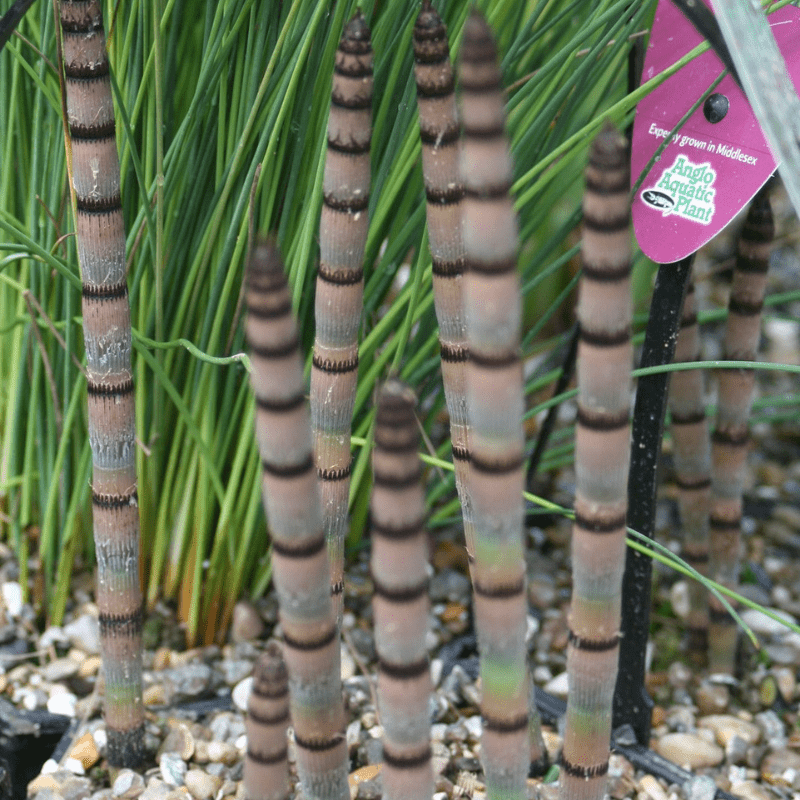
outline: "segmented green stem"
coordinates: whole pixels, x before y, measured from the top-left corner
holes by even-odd
[[[309,800],[345,800],[349,798],[340,671],[340,649],[330,591],[330,574],[320,508],[298,335],[292,314],[290,294],[279,254],[272,244],[260,243],[253,249],[248,268],[246,290],[247,310],[246,332],[251,352],[251,379],[256,399],[256,432],[263,468],[263,497],[273,542],[272,565],[284,639],[284,655],[289,675],[291,715],[297,747],[297,764],[304,793]]]
[[[273,640],[259,657],[254,666],[252,689],[248,702],[246,726],[247,738],[247,749],[244,765],[244,783],[246,796],[250,800],[287,800],[290,796],[287,750],[287,736],[289,721],[289,697],[288,674],[280,645]]]
[[[569,622],[568,662],[569,689],[559,797],[563,800],[602,800],[606,791],[613,698],[618,662],[622,576],[624,572],[628,474],[630,453],[630,414],[632,365],[629,218],[629,168],[626,141],[612,126],[607,126],[591,144],[584,197],[583,262],[578,309],[580,332],[577,369],[578,399],[575,451],[576,477],[575,518],[572,543],[573,591]]]
[[[669,390],[669,402],[673,447],[682,535],[681,557],[701,574],[707,575],[709,556],[708,528],[711,482],[711,461],[709,431],[705,411],[702,369],[672,372]],[[690,652],[697,661],[705,661],[708,647],[708,597],[706,589],[698,581],[689,581],[689,616],[687,622]],[[700,360],[700,337],[697,317],[694,283],[689,279],[674,358],[675,363],[696,361]]]
[[[358,12],[345,28],[336,55],[327,138],[327,151],[323,184],[323,205],[320,226],[320,264],[317,278],[315,308],[316,332],[311,380],[311,414],[317,472],[321,483],[323,522],[330,557],[331,585],[337,618],[341,619],[344,563],[343,547],[346,534],[351,462],[350,435],[358,372],[358,337],[363,295],[363,259],[368,227],[373,56],[370,41],[370,32],[362,15]]]
[[[509,190],[512,177],[512,165],[504,130],[504,102],[496,45],[486,20],[473,10],[465,25],[460,64],[461,103],[464,137],[460,166],[464,186],[463,225],[466,265],[464,302],[470,358],[466,370],[467,409],[470,422],[470,492],[473,504],[475,561],[473,567],[476,623],[480,648],[483,716],[482,757],[489,798],[524,799],[529,761],[529,718],[526,649],[526,578],[523,537],[523,378],[520,357],[521,300],[517,267],[517,225]]]
[[[392,378],[383,387],[378,402],[373,459],[374,480],[371,507],[373,542],[371,565],[374,586],[373,605],[376,647],[378,655],[378,699],[384,735],[383,800],[419,800],[432,797],[433,777],[431,762],[429,703],[432,689],[426,646],[428,626],[428,539],[424,524],[424,497],[414,394],[408,386]]]
[[[131,364],[131,327],[126,272],[126,241],[120,193],[120,172],[115,135],[115,122],[100,0],[61,0],[59,7],[63,41],[66,102],[76,204],[77,243],[83,283],[82,304],[86,358],[89,434],[93,463],[92,492],[94,534],[98,566],[97,597],[106,692],[105,715],[108,739],[107,752],[110,765],[131,767],[139,764],[144,754],[142,690],[142,597],[139,579],[139,516],[136,472],[134,391]]]
[[[737,587],[740,560],[742,497],[748,438],[748,420],[754,392],[755,378],[753,370],[719,370],[718,407],[712,442],[712,474],[710,529],[710,570],[713,578],[729,588]],[[740,236],[729,304],[724,343],[724,359],[755,361],[761,329],[761,318],[770,248],[774,232],[773,218],[767,194],[763,190],[753,201]],[[710,666],[713,671],[732,672],[737,638],[737,629],[734,621],[713,596],[710,602]]]
[[[465,376],[468,353],[463,303],[464,248],[462,235],[461,204],[464,194],[459,172],[460,134],[453,74],[445,25],[431,4],[426,0],[415,24],[413,41],[422,151],[422,163],[427,202],[426,209],[430,249],[432,258],[434,303],[438,322],[444,390],[449,417],[457,492],[460,497],[467,553],[471,565],[474,560],[474,537],[469,482],[469,454],[465,386]]]

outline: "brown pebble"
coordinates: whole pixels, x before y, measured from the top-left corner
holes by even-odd
[[[253,604],[241,599],[234,607],[231,629],[231,637],[232,641],[237,642],[249,641],[258,638],[264,634],[265,626],[257,610]]]
[[[701,716],[705,716],[722,713],[727,709],[730,701],[730,693],[727,686],[716,684],[711,684],[703,682],[697,690],[696,701]]]
[[[176,752],[184,761],[188,761],[195,753],[195,743],[194,738],[188,727],[185,723],[178,722],[170,725],[170,729],[161,746],[158,751],[158,755],[168,752]]]
[[[666,717],[666,713],[664,708],[659,705],[655,705],[652,710],[651,715],[651,723],[652,727],[657,727],[665,723]]]
[[[92,734],[87,732],[76,741],[69,753],[69,757],[77,760],[82,764],[83,768],[87,771],[99,761],[100,756]]]
[[[102,661],[100,656],[92,655],[86,657],[82,664],[80,666],[77,674],[81,678],[88,678],[98,674]]]

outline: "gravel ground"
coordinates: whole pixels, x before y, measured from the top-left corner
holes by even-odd
[[[173,610],[163,605],[151,612],[146,625],[145,685],[147,761],[141,771],[109,769],[106,763],[97,618],[89,572],[76,575],[65,626],[37,631],[32,608],[21,604],[18,567],[9,548],[0,544],[0,698],[23,710],[45,709],[74,718],[74,736],[58,762],[50,760],[27,788],[32,800],[132,799],[169,800],[243,798],[242,769],[246,744],[244,714],[253,663],[277,630],[276,598],[269,596],[254,606],[239,604],[229,645],[185,650]],[[737,679],[720,679],[690,665],[682,623],[687,611],[687,581],[657,565],[649,687],[654,703],[651,749],[692,771],[694,779],[678,787],[635,769],[621,754],[611,755],[609,792],[613,798],[710,800],[716,787],[748,800],[800,799],[800,730],[798,672],[800,665],[800,635],[758,612],[745,610],[743,617],[760,640],[760,651],[744,643]],[[463,548],[453,531],[436,531],[433,537],[429,649],[436,692],[431,706],[436,799],[485,796],[479,762],[481,727],[476,657],[469,610],[470,590]],[[743,594],[796,623],[800,616],[800,428],[798,420],[754,427],[744,525],[747,571]],[[342,660],[353,798],[378,798],[381,727],[374,696],[375,655],[366,554],[348,569]],[[566,692],[567,605],[569,600],[568,521],[540,518],[541,527],[529,529],[529,645],[534,681],[548,692],[563,697]],[[800,303],[773,308],[764,328],[763,359],[798,364]],[[800,288],[796,222],[785,227],[771,264],[770,292]],[[724,284],[703,278],[731,258],[732,240],[723,238],[701,253],[696,266],[701,304],[712,308],[725,302]],[[678,552],[675,491],[667,449],[656,527],[659,540]],[[795,393],[797,376],[759,372],[762,393]],[[564,470],[551,486],[550,499],[571,506],[573,485],[571,472]],[[529,798],[555,799],[559,787],[552,774],[529,782]],[[556,762],[561,742],[558,726],[544,726],[545,742],[552,760]],[[706,357],[714,357],[719,330],[708,329]],[[779,220],[790,216],[781,195],[775,203]]]

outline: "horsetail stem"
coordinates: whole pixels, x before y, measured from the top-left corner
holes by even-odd
[[[578,403],[575,450],[576,475],[575,518],[572,541],[573,591],[569,621],[568,668],[569,688],[560,790],[561,800],[601,800],[606,790],[611,727],[612,705],[618,662],[622,575],[624,570],[630,431],[631,372],[632,364],[629,217],[629,169],[626,140],[608,124],[591,145],[583,206],[583,265],[578,306],[580,332],[577,375]]]
[[[459,173],[460,134],[453,74],[445,25],[429,1],[425,0],[415,23],[413,41],[422,151],[422,164],[426,195],[426,212],[433,271],[432,279],[435,309],[438,323],[444,391],[449,417],[456,485],[461,504],[467,552],[470,563],[474,561],[474,536],[469,485],[469,454],[465,386],[465,374],[468,355],[463,300],[464,251],[461,216],[461,204],[464,192]]]
[[[341,620],[344,564],[344,541],[346,536],[351,462],[350,434],[358,374],[358,337],[363,295],[363,262],[368,226],[373,58],[369,29],[358,11],[345,27],[336,55],[327,138],[327,151],[323,183],[323,205],[320,224],[320,264],[317,278],[315,308],[316,334],[312,364],[310,400],[315,458],[321,489],[323,523],[330,559],[331,587],[337,619]]]
[[[247,320],[246,329],[253,369],[251,379],[256,399],[256,432],[263,469],[263,498],[273,544],[273,578],[278,597],[284,640],[284,652],[289,678],[291,716],[297,748],[297,764],[304,793],[311,800],[344,800],[349,797],[346,763],[347,756],[341,688],[339,639],[330,591],[330,576],[311,441],[309,412],[305,397],[298,331],[292,313],[290,293],[280,257],[273,243],[257,243],[249,261],[246,283]]]
[[[517,225],[509,190],[512,177],[512,165],[505,133],[504,99],[494,37],[484,18],[473,9],[465,25],[460,62],[461,105],[464,137],[460,165],[465,192],[463,203],[463,232],[466,261],[464,302],[469,353],[466,372],[466,392],[470,434],[470,485],[474,525],[474,604],[481,663],[483,733],[481,743],[488,798],[524,799],[530,754],[527,662],[525,644],[526,622],[526,578],[523,538],[523,378],[520,357],[521,300],[517,267]]]
[[[408,385],[391,378],[384,386],[378,400],[373,457],[373,488],[371,506],[373,540],[371,566],[374,585],[373,605],[376,646],[378,657],[378,702],[384,734],[383,800],[413,800],[432,797],[433,775],[431,760],[429,705],[432,687],[426,647],[429,605],[428,592],[428,539],[424,524],[424,495],[421,464],[418,453],[419,434],[415,416],[415,397]]]
[[[712,473],[710,527],[710,571],[713,579],[732,589],[736,589],[740,562],[742,501],[743,482],[749,436],[748,422],[755,386],[754,370],[719,370],[717,415],[712,441]],[[766,191],[762,190],[753,201],[740,236],[730,296],[724,341],[724,359],[756,361],[770,248],[774,233],[772,212]],[[713,671],[732,673],[737,639],[737,629],[734,621],[715,598],[710,600],[710,666]]]
[[[132,338],[126,271],[126,241],[120,193],[120,172],[115,135],[115,122],[100,0],[60,0],[59,9],[63,40],[64,80],[76,209],[77,244],[82,276],[82,305],[87,378],[89,436],[93,462],[92,495],[94,534],[98,565],[97,598],[106,693],[104,710],[108,736],[107,753],[111,766],[136,767],[144,756],[144,724],[142,700],[142,596],[139,578],[139,517],[136,470],[134,390],[131,365]]]
[[[681,557],[701,574],[708,575],[708,522],[711,482],[711,461],[708,425],[705,412],[703,385],[703,374],[701,370],[677,371],[670,376],[669,403],[682,538]],[[706,661],[708,646],[708,598],[706,589],[698,581],[689,581],[689,615],[687,622],[690,652],[697,661]],[[700,339],[696,308],[694,283],[690,279],[685,298],[674,358],[675,363],[700,360]]]
[[[248,800],[286,800],[290,797],[288,764],[287,731],[289,723],[289,698],[288,675],[280,645],[272,640],[254,665],[252,688],[248,702],[246,726],[247,738],[247,749],[244,765],[244,776],[245,793]]]

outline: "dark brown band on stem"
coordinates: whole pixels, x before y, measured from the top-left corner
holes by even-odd
[[[314,468],[313,457],[310,455],[302,461],[294,464],[276,464],[268,462],[266,459],[262,459],[262,467],[264,471],[274,477],[287,479],[301,476]]]
[[[590,767],[576,765],[565,758],[562,753],[561,762],[561,767],[565,773],[573,777],[580,778],[587,780],[600,777],[607,774],[609,767],[608,760],[604,764],[589,766]]]
[[[247,308],[248,314],[257,319],[264,320],[276,320],[290,315],[292,310],[291,300],[288,296],[274,305],[263,306],[253,303],[248,303]]]
[[[583,530],[592,533],[601,534],[614,533],[626,527],[626,514],[620,514],[619,516],[608,519],[602,518],[592,519],[577,512],[575,514],[575,524]]]
[[[250,348],[251,352],[258,357],[268,359],[289,358],[299,351],[299,341],[296,336],[292,336],[287,342],[272,346],[270,345],[258,345],[251,343]]]
[[[524,461],[524,456],[514,455],[506,460],[488,460],[472,452],[470,456],[470,461],[473,467],[478,471],[487,474],[500,475],[513,472],[521,468]]]
[[[284,641],[285,645],[295,650],[308,652],[309,651],[321,649],[331,644],[338,637],[338,630],[335,625],[317,638],[303,641],[296,639],[284,631]]]
[[[629,262],[620,266],[612,267],[598,267],[586,261],[585,255],[582,269],[583,277],[597,282],[606,283],[620,282],[629,278],[631,271],[631,266]]]
[[[339,286],[356,285],[363,279],[363,269],[332,269],[323,263],[321,263],[318,270],[318,277],[325,282]]]
[[[743,447],[749,442],[749,432],[746,430],[738,431],[733,433],[722,430],[715,430],[712,435],[712,441],[717,444],[738,447]]]
[[[85,299],[92,300],[103,300],[118,299],[128,296],[128,291],[127,282],[124,280],[119,283],[110,285],[104,284],[100,285],[87,283],[83,283],[82,288],[82,295]]]
[[[614,431],[626,427],[629,423],[630,410],[626,409],[617,414],[602,412],[597,412],[588,410],[579,405],[577,415],[578,423],[588,429],[596,431]]]
[[[461,259],[453,261],[448,261],[437,259],[433,259],[432,268],[433,275],[442,278],[454,278],[462,276],[466,267],[465,262]]]
[[[492,354],[482,354],[473,348],[469,354],[469,360],[479,367],[487,369],[503,369],[521,362],[518,350],[510,353]]]
[[[299,559],[310,558],[316,555],[325,548],[325,537],[323,535],[318,538],[302,544],[298,546],[292,546],[288,542],[284,541],[273,540],[272,544],[274,552],[283,557]]]
[[[326,206],[332,210],[343,213],[353,214],[367,210],[369,205],[369,196],[352,197],[345,199],[340,199],[328,194],[323,195],[323,201]]]
[[[527,729],[529,724],[528,714],[510,719],[498,719],[489,717],[483,714],[483,728],[501,734],[512,734]]]
[[[127,378],[120,383],[115,385],[104,383],[97,383],[90,379],[87,379],[87,389],[90,396],[96,397],[107,396],[105,397],[123,396],[132,394],[134,390],[133,379]]]
[[[604,218],[599,218],[584,214],[583,224],[586,229],[600,233],[618,233],[628,229],[630,221],[630,216],[627,211],[625,214],[618,217]]]
[[[141,634],[143,623],[143,606],[139,606],[135,611],[124,615],[108,614],[101,612],[98,617],[101,636],[137,636]]]
[[[275,725],[288,724],[290,717],[288,709],[274,716],[263,715],[251,710],[247,712],[248,719],[252,720],[264,726],[271,726]],[[284,695],[288,697],[288,687]],[[263,697],[263,695],[258,696]]]
[[[517,596],[525,591],[525,587],[524,578],[515,583],[510,585],[502,585],[488,587],[473,579],[474,593],[488,599],[503,599]]]
[[[327,138],[327,145],[329,149],[342,154],[355,156],[369,153],[371,148],[371,139],[364,141],[360,141],[353,138],[348,143],[337,138],[335,139]]]
[[[626,327],[620,331],[604,332],[586,330],[585,326],[580,326],[579,331],[579,340],[589,345],[600,348],[606,348],[617,347],[627,343],[631,337],[630,327]]]
[[[429,663],[427,657],[415,662],[406,664],[398,664],[387,661],[379,656],[378,661],[378,669],[390,678],[397,680],[408,680],[417,679],[429,671]]]
[[[619,643],[619,634],[606,639],[596,640],[581,637],[576,634],[570,629],[568,633],[568,642],[573,648],[589,652],[606,652],[618,647]]]
[[[339,733],[329,739],[315,740],[305,740],[300,738],[295,731],[295,741],[298,746],[306,750],[314,752],[322,752],[336,748],[342,743],[343,735]]]
[[[403,490],[415,485],[422,479],[422,468],[421,466],[412,472],[406,475],[397,475],[375,471],[373,479],[375,485],[390,490]]]
[[[351,474],[351,464],[345,465],[347,466],[336,468],[318,468],[317,473],[319,480],[327,482],[335,482],[344,480],[349,478]]]
[[[114,120],[112,119],[103,123],[84,125],[77,123],[70,123],[69,128],[71,140],[78,140],[99,142],[108,139],[115,138],[116,129]]]
[[[107,510],[116,510],[138,504],[138,495],[135,488],[128,493],[124,494],[109,494],[92,492],[92,502],[95,507],[101,508]]]
[[[312,363],[313,367],[329,374],[341,374],[357,370],[359,365],[358,356],[342,361],[335,361],[325,358],[321,358],[315,353],[312,358]]]
[[[77,209],[79,213],[100,215],[120,211],[122,207],[120,194],[116,194],[109,197],[86,197],[76,196]]]
[[[671,412],[671,421],[672,425],[695,425],[705,421],[706,417],[706,414],[704,410],[699,410],[699,411],[682,414],[675,412]]]
[[[286,413],[294,411],[301,407],[305,403],[306,399],[304,394],[301,392],[297,394],[286,398],[270,398],[256,397],[256,401],[257,407],[263,410],[274,413]]]
[[[414,586],[398,588],[386,586],[373,575],[373,584],[376,595],[394,603],[401,604],[412,603],[428,593],[429,580],[426,578]]]
[[[417,769],[427,764],[432,759],[432,752],[430,747],[418,754],[414,755],[400,755],[392,753],[389,747],[385,744],[383,750],[383,755],[385,763],[390,767],[400,770],[406,770]]]
[[[396,526],[379,522],[373,517],[371,523],[371,528],[373,535],[377,535],[391,541],[401,541],[414,538],[424,532],[425,519],[421,518],[410,523],[403,525]]]
[[[273,754],[264,754],[248,748],[247,751],[247,757],[256,763],[263,765],[269,765],[281,763],[283,761],[288,758],[288,747]]]

